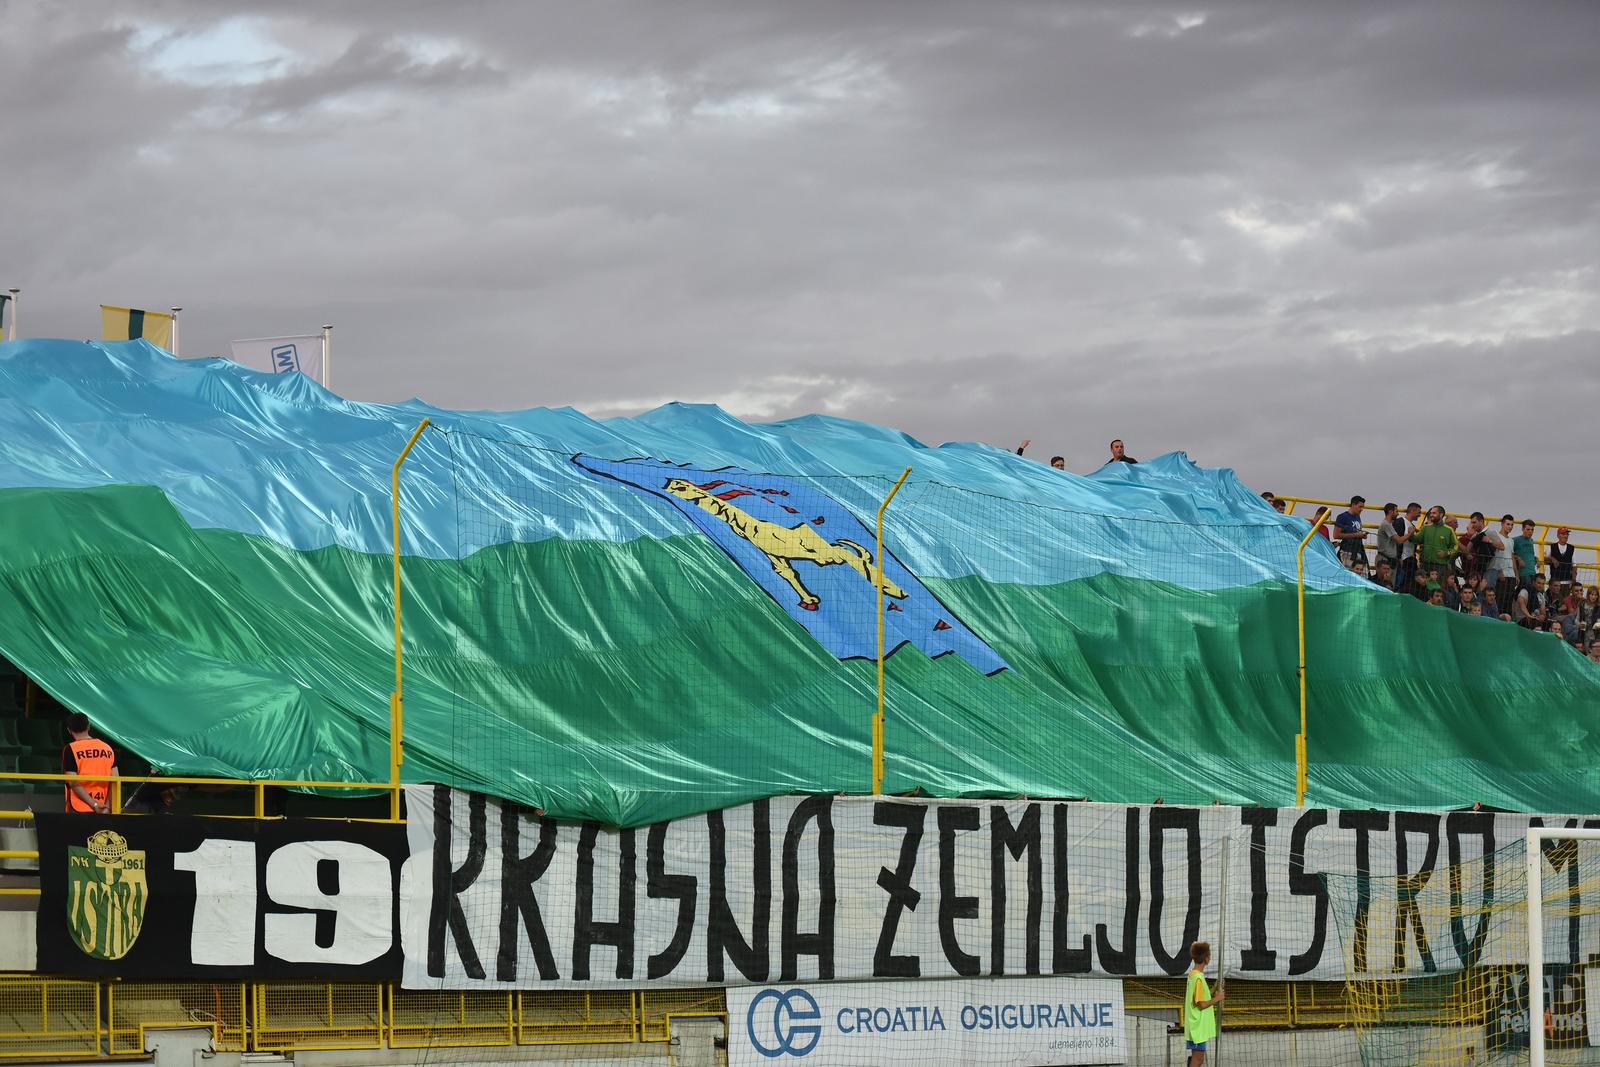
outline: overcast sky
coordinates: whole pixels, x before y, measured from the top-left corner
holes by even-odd
[[[712,401],[751,421],[819,411],[898,426],[925,440],[1035,441],[1029,453],[1093,470],[1117,435],[1141,458],[1176,449],[1277,492],[1423,500],[1600,522],[1600,3],[1079,4],[1034,2],[488,2],[58,3],[0,0],[0,287],[21,286],[24,335],[98,336],[97,303],[184,307],[184,354],[226,353],[229,339],[336,325],[336,388],[349,397],[496,408],[570,404],[597,415],[635,412],[669,400]]]

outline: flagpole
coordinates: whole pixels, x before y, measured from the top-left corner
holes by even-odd
[[[17,337],[17,331],[18,297],[21,289],[15,288],[9,288],[10,302],[10,322],[8,339],[14,341]]]
[[[179,305],[170,307],[172,318],[171,341],[172,349],[172,353],[176,358],[180,355],[179,332],[179,314],[182,309]]]
[[[322,328],[322,385],[326,388],[331,389],[331,336],[332,324],[324,324]]]

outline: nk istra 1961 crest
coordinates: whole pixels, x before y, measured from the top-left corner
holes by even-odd
[[[148,897],[145,851],[130,851],[125,836],[104,828],[90,835],[84,847],[67,847],[68,891],[67,923],[73,940],[84,953],[99,960],[121,959],[132,948],[140,932]]]

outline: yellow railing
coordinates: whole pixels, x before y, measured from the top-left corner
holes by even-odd
[[[296,1051],[320,1049],[382,1049],[385,1041],[384,985],[373,983],[331,982],[273,982],[252,985],[251,1045],[258,1051]]]
[[[104,991],[108,1016],[108,1050],[111,1055],[142,1055],[147,1047],[146,1032],[158,1028],[205,1026],[211,1030],[213,1046],[217,1051],[244,1051],[247,1045],[245,985],[238,983],[209,983],[118,981],[105,983]]]
[[[102,1043],[102,986],[99,982],[65,979],[43,979],[30,975],[0,975],[0,1061],[95,1057],[99,1054]]]
[[[1354,1018],[1345,983],[1333,981],[1254,981],[1230,978],[1227,983],[1227,1001],[1219,1011],[1219,1022],[1225,1029],[1282,1030],[1349,1026]],[[1183,978],[1158,978],[1154,979],[1125,979],[1123,985],[1125,1006],[1130,1010],[1147,1011],[1171,1009],[1176,1019],[1185,987]]]
[[[600,991],[543,992],[536,995],[523,994],[518,996],[516,1032],[517,1043],[523,1045],[632,1043],[639,1040],[639,995],[631,991],[598,990]]]
[[[509,992],[450,990],[406,990],[390,986],[388,990],[389,1045],[393,1048],[463,1047],[503,1047],[516,1044],[517,994]]]
[[[883,778],[884,748],[885,670],[885,574],[883,538],[883,523],[884,513],[913,469],[907,466],[877,509],[874,568],[875,573],[877,624],[877,703],[871,731],[872,753],[871,782],[873,795],[881,795]]]
[[[248,982],[94,981],[0,973],[0,1061],[142,1056],[150,1029],[205,1025],[218,1052],[276,1052],[460,1047],[575,1046],[664,1043],[672,1040],[675,1020],[706,1018],[728,1022],[725,992],[720,989],[565,991],[424,991],[403,989],[391,983],[302,981]],[[1230,1029],[1279,1031],[1350,1026],[1361,1011],[1351,989],[1341,982],[1232,981],[1221,1021]],[[1124,979],[1124,1002],[1132,1010],[1177,1010],[1184,987],[1182,978]],[[1400,989],[1400,981],[1366,983],[1359,992],[1370,999],[1371,987]],[[1459,1021],[1445,1013],[1436,1022]]]
[[[1579,551],[1591,553],[1595,558],[1588,562],[1575,562],[1576,571],[1600,571],[1600,527],[1558,521],[1535,525],[1539,533],[1535,543],[1538,564],[1541,569],[1545,567],[1548,546],[1554,539],[1556,530],[1564,526],[1573,532],[1568,541]],[[1308,497],[1278,496],[1288,504],[1287,513],[1294,514],[1298,505],[1310,505],[1329,508],[1333,513],[1345,510],[1348,501],[1334,501]],[[1365,514],[1381,518],[1381,504],[1375,505],[1369,500]],[[1447,511],[1445,516],[1455,518],[1464,523],[1470,519],[1470,513]],[[1505,512],[1483,513],[1490,518],[1489,528],[1497,530],[1499,516]],[[1377,521],[1362,523],[1365,529],[1375,531],[1378,527]],[[1577,540],[1579,535],[1593,535],[1593,543]],[[1517,519],[1519,525],[1523,517],[1519,515]]]
[[[401,468],[420,436],[430,424],[430,419],[424,418],[415,429],[395,461],[391,472],[391,496],[393,531],[392,549],[393,557],[393,597],[395,679],[390,701],[389,739],[390,754],[391,819],[400,820],[399,786],[403,752],[402,617],[401,516],[399,498],[399,477]]]
[[[453,1047],[649,1044],[671,1041],[674,1019],[719,1018],[727,1028],[724,990],[479,991],[405,990],[391,983],[302,981],[250,982],[92,981],[12,974],[0,976],[0,1060],[142,1056],[152,1028],[203,1026],[211,1030],[213,1046],[219,1052],[276,1052]]]
[[[1296,761],[1296,806],[1304,805],[1308,782],[1307,741],[1307,692],[1306,667],[1307,649],[1305,619],[1305,586],[1304,551],[1329,511],[1323,507],[1312,520],[1311,527],[1300,541],[1297,551],[1297,602],[1298,660],[1297,672],[1299,696],[1299,731],[1295,739]]]

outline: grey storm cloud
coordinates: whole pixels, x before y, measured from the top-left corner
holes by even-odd
[[[1178,448],[1278,492],[1408,498],[1600,520],[1588,495],[1600,383],[1600,6],[1591,3],[1055,4],[1033,2],[583,3],[308,2],[83,4],[11,1],[0,41],[4,285],[21,285],[25,334],[93,337],[98,302],[184,308],[184,354],[226,353],[228,339],[336,325],[337,389],[349,396],[481,408],[571,404],[597,415],[629,413],[670,400],[711,401],[755,421],[817,411],[895,425],[927,441],[983,440],[1095,467],[1113,435],[1141,457]]]

